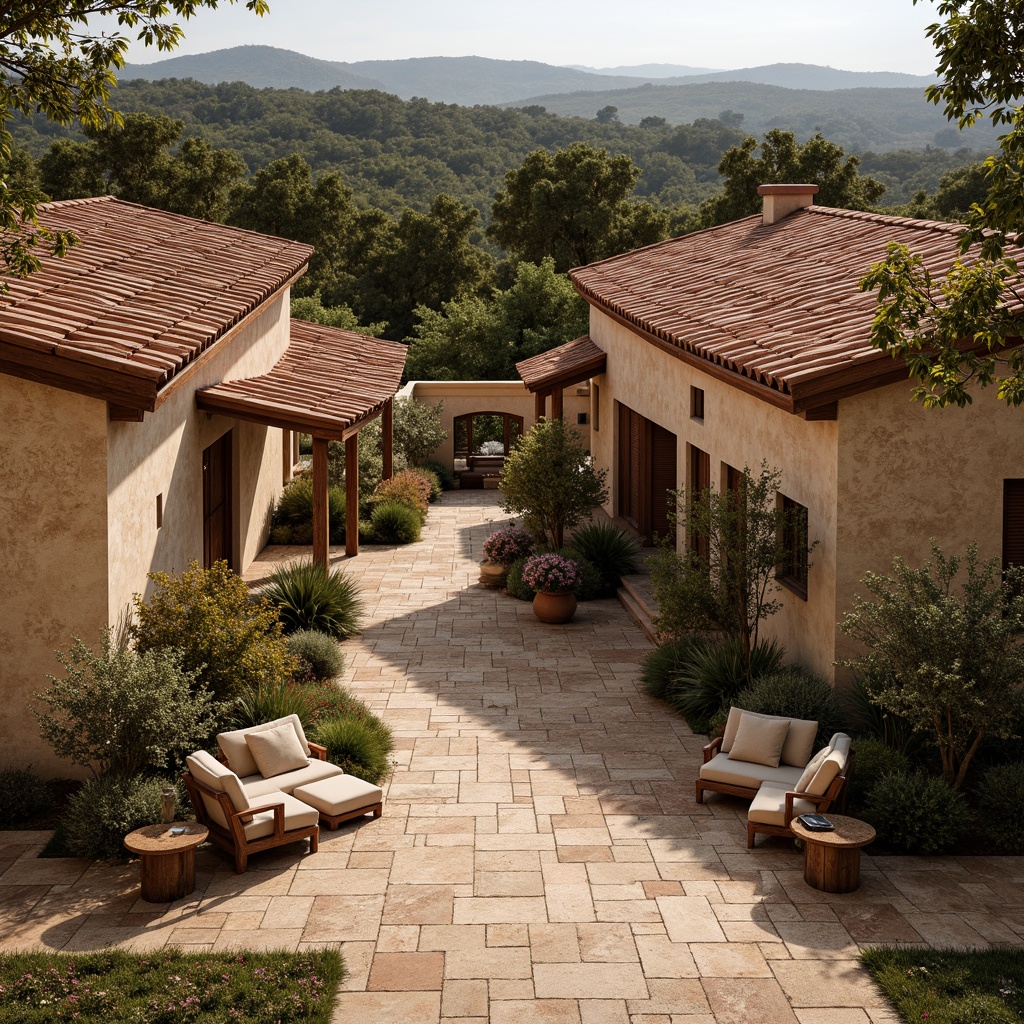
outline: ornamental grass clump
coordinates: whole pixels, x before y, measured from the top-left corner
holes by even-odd
[[[276,570],[260,594],[276,610],[285,633],[291,634],[299,630],[315,630],[337,639],[346,639],[358,631],[363,608],[358,585],[354,578],[340,569],[330,571],[320,563],[309,560],[300,561]]]
[[[505,566],[510,566],[519,559],[531,555],[534,549],[533,539],[529,532],[519,526],[509,525],[494,532],[484,541],[483,552],[486,558],[495,563]]]
[[[522,571],[522,581],[536,592],[552,594],[571,593],[580,584],[580,572],[578,564],[571,559],[552,552],[533,556],[527,560]]]

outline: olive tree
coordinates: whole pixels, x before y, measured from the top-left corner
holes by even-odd
[[[563,546],[566,532],[586,520],[595,509],[607,501],[606,471],[595,468],[578,432],[566,426],[561,418],[540,421],[523,437],[515,448],[505,459],[500,481],[506,512],[523,515],[528,523],[542,531],[550,544],[557,549]]]
[[[860,672],[873,703],[908,720],[916,731],[931,733],[938,747],[945,780],[961,789],[971,762],[985,736],[1011,738],[1024,710],[1024,570],[1012,569],[1001,575],[995,560],[979,561],[977,544],[970,545],[964,557],[945,555],[933,540],[932,560],[915,569],[898,557],[894,559],[891,576],[869,573],[861,580],[875,600],[857,599],[840,624],[843,632],[865,645],[867,653],[841,663]]]

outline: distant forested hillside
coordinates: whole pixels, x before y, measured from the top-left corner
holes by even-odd
[[[763,129],[738,113],[738,88],[787,95],[787,91],[736,84],[693,87],[716,97],[692,123],[673,125],[651,117],[638,126],[587,117],[563,117],[533,105],[521,110],[487,106],[467,107],[400,98],[370,89],[311,93],[300,90],[257,89],[243,84],[207,85],[192,81],[125,81],[114,93],[114,104],[123,110],[169,115],[185,121],[185,137],[201,137],[215,147],[237,151],[251,174],[276,159],[299,153],[317,172],[340,171],[359,204],[397,214],[408,207],[425,213],[439,193],[446,192],[479,210],[486,225],[492,199],[508,171],[519,166],[527,154],[541,147],[555,150],[579,141],[630,156],[642,170],[636,195],[667,207],[695,206],[720,189],[717,166],[724,152],[750,134],[760,135]],[[937,148],[927,152],[922,144],[915,153],[871,153],[863,169],[888,185],[882,204],[907,202],[917,190],[934,191],[942,174],[971,157]],[[15,126],[16,142],[37,157],[68,132],[39,116]],[[840,142],[854,123],[835,114],[796,133],[804,139],[818,128],[832,141]],[[846,149],[883,151],[894,146],[867,143]],[[891,124],[884,137],[905,147]],[[877,136],[864,130],[860,135],[869,140]],[[864,90],[881,93],[907,91]]]

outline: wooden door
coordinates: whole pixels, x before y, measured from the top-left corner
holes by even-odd
[[[676,488],[676,436],[627,407],[619,405],[619,444],[618,513],[649,545],[655,535],[666,535],[671,531],[667,491]]]
[[[1003,526],[1002,561],[1004,570],[1014,566],[1024,569],[1024,479],[1005,479],[1004,484],[1003,507]]]
[[[645,429],[646,419],[627,407],[619,405],[619,514],[628,524],[639,532],[644,533],[645,518],[643,478],[644,480]]]
[[[650,471],[649,475],[650,487],[650,521],[648,535],[653,538],[667,536],[674,530],[669,520],[670,500],[667,492],[677,488],[676,468],[677,452],[677,442],[675,434],[654,423],[650,423]]]
[[[218,561],[225,560],[234,569],[232,552],[231,451],[233,434],[229,431],[203,452],[202,468],[203,476],[203,518],[204,566],[208,568]]]

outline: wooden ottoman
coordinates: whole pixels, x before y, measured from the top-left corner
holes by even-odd
[[[317,809],[321,823],[326,823],[332,831],[342,822],[372,813],[374,818],[380,817],[382,812],[382,788],[350,775],[342,774],[294,788],[293,797]]]

